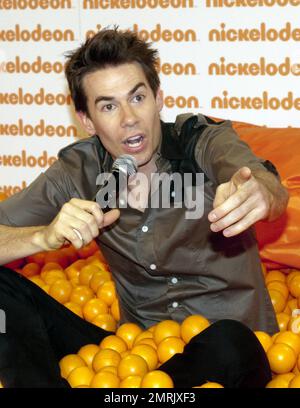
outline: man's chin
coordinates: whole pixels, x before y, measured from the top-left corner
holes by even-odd
[[[140,158],[136,157],[136,158],[139,170],[140,169],[141,169],[150,163],[150,162],[153,157],[153,155],[152,155],[149,157]]]

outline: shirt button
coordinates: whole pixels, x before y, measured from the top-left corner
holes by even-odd
[[[150,267],[151,270],[156,270],[156,265],[155,264],[151,264]]]
[[[171,282],[172,284],[176,284],[178,281],[179,280],[175,277],[172,277]]]
[[[148,232],[148,228],[145,224],[142,228],[143,233],[144,232]]]
[[[172,303],[172,307],[175,308],[177,308],[179,304],[178,305],[178,301],[177,303],[176,301]]]

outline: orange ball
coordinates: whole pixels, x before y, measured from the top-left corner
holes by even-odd
[[[78,277],[80,272],[81,268],[86,265],[86,261],[84,259],[80,259],[74,262],[65,269],[65,272],[68,278],[71,279],[75,277]]]
[[[288,388],[289,386],[290,381],[295,377],[295,374],[293,373],[288,373],[284,374],[281,374],[274,376],[272,380],[267,384],[266,388]]]
[[[273,307],[276,313],[279,313],[283,311],[286,305],[286,299],[282,293],[282,292],[279,291],[274,289],[268,289],[269,293]]]
[[[120,380],[116,374],[107,371],[103,372],[104,371],[96,373],[90,384],[90,388],[119,388]]]
[[[274,341],[274,344],[281,343],[287,344],[289,346],[293,349],[297,357],[299,355],[300,351],[300,338],[297,334],[292,332],[293,331],[284,331],[286,332],[281,332],[276,338]]]
[[[288,327],[288,324],[290,320],[290,315],[286,313],[282,312],[277,314],[276,315],[276,316],[279,328],[281,332],[286,331]]]
[[[225,388],[222,385],[216,382],[208,382],[204,384],[200,386],[198,387],[200,388]]]
[[[63,271],[63,269],[61,265],[56,262],[49,262],[45,264],[44,264],[41,269],[41,274],[43,278],[43,272],[45,272],[53,270],[59,270]]]
[[[89,287],[81,285],[77,286],[78,287],[73,288],[72,292],[70,296],[70,301],[74,303],[76,303],[83,307],[83,306],[86,302],[94,297],[94,293],[93,292]]]
[[[71,302],[68,302],[63,305],[68,308],[71,311],[76,314],[80,317],[83,318],[83,315],[81,306],[75,303]]]
[[[98,314],[92,321],[93,324],[109,332],[115,332],[117,328],[117,323],[111,314],[105,313],[107,314]]]
[[[286,277],[284,273],[278,270],[271,270],[266,274],[265,281],[266,285],[271,282],[274,281],[280,281],[285,283],[286,281]]]
[[[63,271],[61,270],[51,270],[49,271],[45,271],[41,273],[41,277],[44,281],[46,284],[51,286],[55,281],[60,280],[66,280],[66,277]]]
[[[296,363],[297,359],[296,355],[294,351],[291,347],[286,344],[282,343],[276,343],[271,346],[267,351],[267,355],[270,365],[272,371],[277,374],[284,374],[290,372],[294,367]]]
[[[54,299],[63,304],[67,302],[70,298],[72,290],[72,286],[70,282],[64,279],[57,279],[59,280],[55,280],[55,282],[50,285],[49,291],[49,295],[53,297]]]
[[[149,345],[145,344],[138,344],[133,347],[131,351],[131,354],[135,354],[141,356],[146,362],[148,366],[148,370],[153,370],[157,368],[158,360],[158,358],[157,353],[155,349]]]
[[[153,338],[157,346],[158,345],[159,345],[161,341],[168,337],[180,337],[180,324],[177,322],[173,320],[164,320],[157,324],[154,330],[153,334]]]
[[[118,366],[118,375],[121,380],[122,380],[129,376],[139,376],[143,377],[148,371],[148,367],[146,362],[140,355],[130,354],[129,354],[121,360]]]
[[[89,287],[94,291],[92,292],[97,293],[98,289],[106,282],[110,281],[111,280],[111,276],[109,272],[102,270],[99,269],[99,271],[95,272],[92,276],[89,282]]]
[[[94,373],[92,369],[88,367],[77,367],[71,371],[67,379],[67,380],[72,388],[84,385],[89,386],[94,376]]]
[[[116,334],[117,336],[122,338],[126,343],[128,347],[128,348],[132,348],[134,342],[136,337],[142,332],[142,330],[137,324],[133,323],[123,323],[117,330]]]
[[[300,296],[300,277],[299,275],[295,275],[288,283],[288,288],[291,294],[296,298]]]
[[[183,340],[181,338],[175,337],[167,337],[159,343],[157,350],[157,353],[160,363],[163,363],[170,359],[174,355],[178,353],[182,353],[184,349],[185,344]]]
[[[27,263],[22,269],[22,270],[21,274],[27,277],[31,277],[39,274],[41,268],[39,264],[31,262],[32,263]]]
[[[109,366],[115,366],[117,367],[121,360],[121,354],[116,351],[112,349],[99,349],[99,350],[95,355],[93,359],[92,366],[95,372],[99,372],[102,368]]]
[[[100,285],[97,291],[97,297],[102,300],[109,306],[111,306],[116,299],[117,297],[116,291],[115,284],[112,280],[104,282],[101,286]]]
[[[117,297],[113,302],[111,306],[111,313],[114,318],[117,322],[120,320],[120,310],[119,301]]]
[[[141,383],[142,379],[142,377],[140,376],[131,376],[127,377],[123,380],[120,383],[119,388],[140,388]]]
[[[120,353],[120,354],[128,349],[127,343],[121,338],[116,335],[110,335],[106,337],[101,341],[100,346],[101,349],[109,348],[114,350]]]
[[[284,282],[278,281],[272,281],[267,284],[267,289],[270,290],[276,290],[280,292],[284,297],[286,301],[287,299],[289,294],[289,290],[287,286]]]
[[[85,367],[86,365],[85,361],[78,355],[76,354],[69,354],[62,358],[59,363],[61,374],[63,378],[67,379],[72,370],[78,367]]]
[[[204,317],[201,315],[192,315],[184,319],[184,320],[181,325],[181,337],[185,343],[188,343],[191,339],[192,338],[201,332],[205,329],[210,326],[210,322]]]
[[[98,352],[100,349],[98,345],[94,344],[89,344],[82,346],[79,350],[77,354],[84,360],[87,366],[91,368],[92,366],[93,361],[94,357]]]
[[[97,273],[99,270],[98,266],[90,265],[87,264],[83,266],[79,272],[79,282],[82,286],[83,285],[89,286],[89,283],[94,273]]]
[[[82,310],[84,318],[88,321],[91,322],[95,319],[97,315],[102,314],[107,314],[108,312],[108,307],[106,303],[100,299],[94,298],[92,298],[85,303]]]
[[[162,371],[158,370],[153,370],[155,371],[148,372],[143,378],[141,384],[141,388],[174,388],[174,384],[172,378],[166,373]]]

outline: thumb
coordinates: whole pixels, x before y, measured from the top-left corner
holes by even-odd
[[[102,228],[103,228],[110,225],[116,221],[120,216],[120,211],[117,209],[113,209],[104,214],[103,221],[103,223]]]
[[[252,173],[250,168],[246,167],[242,167],[232,176],[231,181],[235,187],[238,187],[243,184],[251,178]]]

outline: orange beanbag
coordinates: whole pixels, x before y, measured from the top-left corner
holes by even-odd
[[[300,269],[300,128],[267,128],[239,122],[233,122],[233,126],[243,141],[248,143],[255,154],[259,157],[270,160],[276,167],[280,174],[283,185],[287,188],[290,196],[287,211],[277,220],[273,222],[257,222],[256,227],[257,235],[261,258],[268,268],[272,269],[277,268],[296,268]]]

